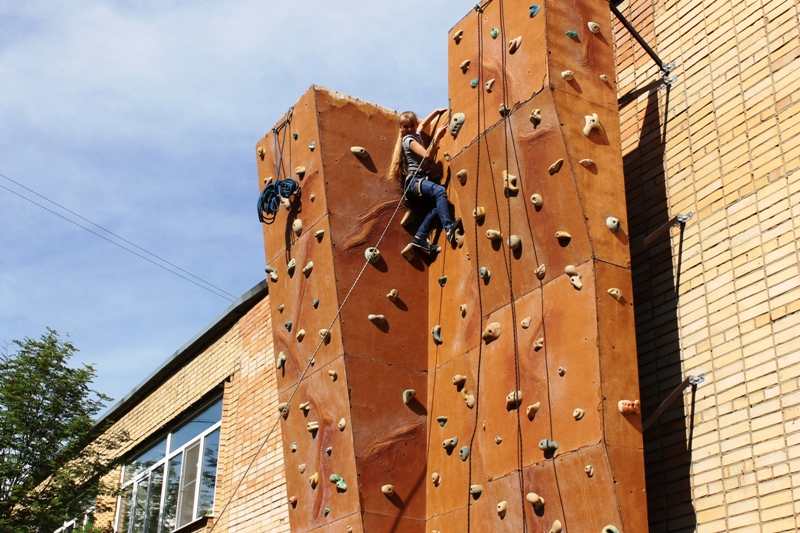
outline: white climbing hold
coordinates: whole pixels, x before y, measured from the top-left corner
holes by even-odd
[[[296,506],[298,500],[296,496],[293,495],[288,498],[288,500],[289,504],[293,506],[293,507]]]
[[[470,494],[477,497],[478,496],[482,493],[483,488],[481,485],[475,484],[476,485],[471,485],[469,490]]]
[[[539,209],[541,208],[543,204],[543,200],[542,196],[536,193],[534,193],[530,198],[531,202],[535,207],[535,208]]]
[[[538,279],[540,279],[540,280],[544,278],[546,274],[546,267],[543,263],[536,268],[534,272]]]
[[[295,234],[299,236],[302,232],[303,226],[302,220],[300,219],[295,219],[293,223],[292,224],[292,229],[295,233]]]
[[[300,404],[299,404],[298,408],[302,411],[306,413],[310,410],[310,402],[307,401]]]
[[[258,147],[257,150],[257,155],[263,160],[265,156],[266,152],[265,148],[261,147]]]
[[[367,318],[368,318],[368,320],[374,324],[382,324],[386,322],[386,320],[385,315],[379,314],[369,314]]]
[[[506,409],[509,410],[516,409],[521,403],[523,395],[521,391],[513,391],[507,395],[506,400]]]
[[[521,327],[524,329],[528,329],[530,326],[532,318],[531,316],[526,316],[528,317],[523,318],[521,322]]]
[[[303,474],[305,472],[306,468],[306,464],[304,463],[299,465],[298,466],[298,470],[300,474]]]
[[[551,165],[548,169],[549,174],[552,175],[559,172],[563,164],[563,159],[559,159]]]
[[[398,291],[397,289],[393,289],[387,294],[387,298],[392,301],[396,301],[398,297]]]
[[[507,510],[507,503],[506,501],[502,501],[497,504],[497,513],[501,519],[505,517]]]
[[[555,234],[556,239],[560,241],[567,241],[571,240],[571,236],[568,232],[562,231],[557,231]]]
[[[562,71],[561,75],[564,80],[569,81],[573,80],[574,78],[574,72],[571,70],[564,70],[566,71]]]
[[[468,176],[467,170],[465,169],[461,169],[456,173],[456,177],[460,184],[463,185],[465,184]]]
[[[459,44],[463,37],[463,30],[458,30],[453,36],[453,38],[456,44]]]
[[[315,200],[315,196],[316,195],[313,194],[309,195],[309,198],[311,202],[314,202]]]
[[[285,419],[287,419],[289,414],[289,410],[287,409],[288,403],[289,402],[282,402],[278,404],[278,411],[282,416]]]
[[[476,219],[480,219],[484,217],[485,215],[485,208],[481,206],[477,206],[473,211],[472,216]]]
[[[440,483],[441,479],[441,475],[437,472],[433,472],[431,479],[434,486],[438,486]]]
[[[280,369],[284,367],[287,359],[286,355],[281,351],[278,356],[276,362],[276,369]]]
[[[589,30],[594,34],[595,34],[599,33],[601,29],[599,24],[591,21],[587,23]]]
[[[533,348],[534,346],[534,351],[538,351],[542,349],[543,347],[544,342],[544,338],[538,338],[534,343]]]
[[[474,407],[475,403],[475,398],[473,394],[462,391],[462,397],[467,407],[471,409]]]
[[[501,326],[499,322],[492,322],[485,328],[482,334],[482,338],[487,344],[492,341],[496,339],[500,336],[501,332]]]
[[[567,265],[565,268],[565,273],[569,276],[571,284],[577,289],[580,290],[582,287],[582,277],[575,266],[571,265]]]
[[[608,81],[608,76],[604,74],[600,74],[602,75],[599,75],[599,79],[604,83]]]
[[[295,172],[297,176],[301,179],[303,178],[306,172],[306,168],[303,166],[299,166],[295,168]]]
[[[486,267],[482,267],[478,270],[478,274],[481,279],[488,283],[491,277],[491,272]]]
[[[328,329],[322,328],[324,329],[320,329],[318,333],[320,337],[326,344],[329,342],[330,338],[330,332]]]
[[[509,42],[509,54],[514,54],[519,48],[521,43],[522,37],[523,36],[518,36],[518,37],[514,39]]]
[[[346,422],[345,418],[341,418],[337,425],[337,426],[340,431],[344,431],[344,430],[346,427]]]
[[[585,413],[583,409],[577,408],[573,411],[573,417],[574,417],[576,421],[580,420],[584,417]]]
[[[467,310],[467,304],[462,304],[459,306],[460,312],[462,317],[466,316]]]
[[[381,491],[386,495],[391,497],[394,493],[394,486],[390,484],[386,484],[381,487]]]
[[[562,525],[560,521],[559,520],[555,520],[551,528],[549,533],[561,533],[562,531]]]
[[[591,465],[586,465],[584,468],[584,470],[588,477],[592,477],[593,475],[593,466]]]
[[[331,369],[331,370],[328,371],[328,374],[332,381],[336,381],[338,377],[338,374],[336,370]]]
[[[458,374],[452,377],[452,384],[456,386],[456,387],[460,387],[464,386],[467,380],[467,376]]]
[[[560,366],[560,367],[557,368],[557,374],[562,377],[565,375],[566,371],[566,369],[565,368]]]
[[[499,114],[504,117],[508,115],[511,111],[509,107],[507,107],[505,103],[502,103],[499,107]]]
[[[639,413],[641,409],[640,402],[639,400],[620,400],[618,403],[618,409],[620,413],[625,414],[630,414]]]
[[[586,168],[588,168],[594,165],[594,161],[591,159],[583,159],[579,161],[579,164]]]
[[[302,273],[308,277],[313,269],[314,265],[313,261],[309,261],[309,263],[302,269]]]
[[[466,73],[470,65],[470,60],[465,60],[460,64],[459,68],[463,71],[462,72]]]
[[[621,224],[619,219],[612,216],[607,217],[605,222],[608,229],[615,233],[619,232],[621,229]]]
[[[622,295],[620,289],[616,288],[609,288],[608,290],[607,288],[607,293],[612,296],[615,300],[619,301]]]
[[[414,249],[413,245],[410,243],[405,246],[401,252],[401,254],[406,260],[411,261],[413,260],[414,256]]]
[[[305,331],[306,330],[302,329],[298,331],[296,335],[296,338],[298,342],[302,342],[305,336]]]
[[[354,146],[352,147],[351,148],[351,152],[360,158],[367,158],[369,155],[366,149],[362,147],[358,146]]]
[[[541,114],[541,110],[538,108],[532,110],[529,118],[530,122],[534,124],[534,127],[538,126],[541,122],[542,118]]]
[[[495,240],[503,238],[502,237],[502,235],[500,231],[492,229],[490,229],[486,231],[486,237],[491,240]]]
[[[521,238],[517,235],[512,235],[508,238],[507,243],[508,247],[513,250],[514,249],[518,249],[521,245]]]
[[[464,230],[462,227],[458,227],[455,231],[455,240],[458,248],[464,247],[463,246],[465,239],[465,235]]]
[[[492,92],[493,84],[495,83],[495,79],[494,78],[489,80],[485,83],[485,88],[487,92],[491,93]]]
[[[508,173],[505,169],[502,173],[504,191],[507,197],[511,193],[517,192],[519,190],[517,182],[517,177]]]
[[[293,275],[294,271],[296,267],[296,259],[292,258],[287,264],[287,272],[290,276]]]
[[[604,129],[599,121],[597,113],[593,113],[592,115],[585,115],[585,125],[583,129],[584,135],[588,137],[593,130],[602,135],[604,133]]]
[[[533,505],[533,508],[540,509],[544,506],[545,502],[544,498],[533,492],[531,492],[526,495],[526,500]]]
[[[405,227],[407,225],[414,221],[415,218],[412,210],[407,210],[401,220],[401,226]]]
[[[408,404],[411,400],[415,398],[416,393],[415,389],[408,389],[403,391],[402,396],[404,404]]]
[[[315,421],[314,421],[307,423],[307,431],[312,432],[317,431],[319,428],[319,422]]]
[[[541,406],[541,402],[535,402],[537,403],[527,406],[526,411],[526,415],[528,419],[532,421],[535,417],[536,413],[537,413]]]
[[[314,236],[318,241],[321,241],[324,236],[325,230],[321,230],[323,229],[315,231]]]
[[[441,325],[436,325],[432,328],[431,333],[435,344],[440,345],[444,342],[441,336]]]
[[[445,439],[442,443],[442,445],[444,449],[449,451],[453,450],[458,443],[458,438],[456,437],[451,437],[453,438]]]

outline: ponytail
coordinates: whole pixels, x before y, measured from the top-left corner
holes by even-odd
[[[399,133],[392,157],[387,172],[387,179],[391,181],[395,180],[402,183],[403,179],[402,173],[403,153],[402,140],[403,142],[403,137],[402,133]]]

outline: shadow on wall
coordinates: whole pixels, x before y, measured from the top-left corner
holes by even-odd
[[[651,87],[643,120],[637,115],[639,145],[624,156],[628,216],[632,246],[632,271],[643,421],[653,414],[665,398],[683,381],[677,313],[677,294],[670,240],[666,234],[645,249],[635,245],[670,219],[665,182],[664,157],[666,130],[659,105],[659,94],[664,95],[664,109],[668,109],[669,93]],[[692,501],[690,459],[690,445],[683,401],[677,401],[644,433],[645,470],[650,532],[695,532],[697,520]],[[624,97],[620,101],[620,110],[636,103]]]

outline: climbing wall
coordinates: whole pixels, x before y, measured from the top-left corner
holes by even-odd
[[[449,194],[465,224],[457,247],[446,246],[430,270],[430,325],[441,329],[441,342],[430,340],[430,406],[427,510],[431,531],[510,531],[639,532],[647,530],[642,444],[625,197],[608,4],[601,1],[546,2],[539,4],[494,0],[469,13],[449,33],[449,94],[452,117],[451,134],[441,148],[450,176]]]
[[[528,3],[493,0],[466,15],[449,33],[450,132],[442,143],[436,169],[464,226],[453,246],[438,231],[432,236],[442,252],[426,256],[407,247],[417,224],[399,204],[401,190],[384,176],[398,132],[395,112],[314,86],[256,147],[261,185],[277,177],[296,179],[303,190],[264,228],[281,402],[289,402],[282,425],[292,532],[422,532],[501,531],[646,532],[646,505],[626,208],[608,5],[602,1]]]
[[[398,221],[388,225],[402,195],[398,184],[387,181],[384,175],[397,137],[396,113],[322,88],[313,87],[296,103],[290,116],[257,144],[258,170],[262,187],[276,177],[296,179],[302,190],[287,208],[281,207],[272,223],[263,227],[266,253],[280,401],[289,403],[282,429],[291,528],[294,532],[327,531],[425,531],[426,419],[428,282],[426,266],[419,260],[408,262],[400,253],[411,237]],[[387,226],[376,257],[367,264],[364,252],[373,247]]]

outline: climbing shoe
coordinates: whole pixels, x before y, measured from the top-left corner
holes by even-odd
[[[431,252],[436,250],[436,247],[431,244],[423,237],[415,236],[412,240],[411,244],[416,247],[421,249],[426,252]]]
[[[456,231],[462,225],[462,220],[459,216],[450,226],[446,231],[446,237],[448,242],[455,246],[456,243]]]

